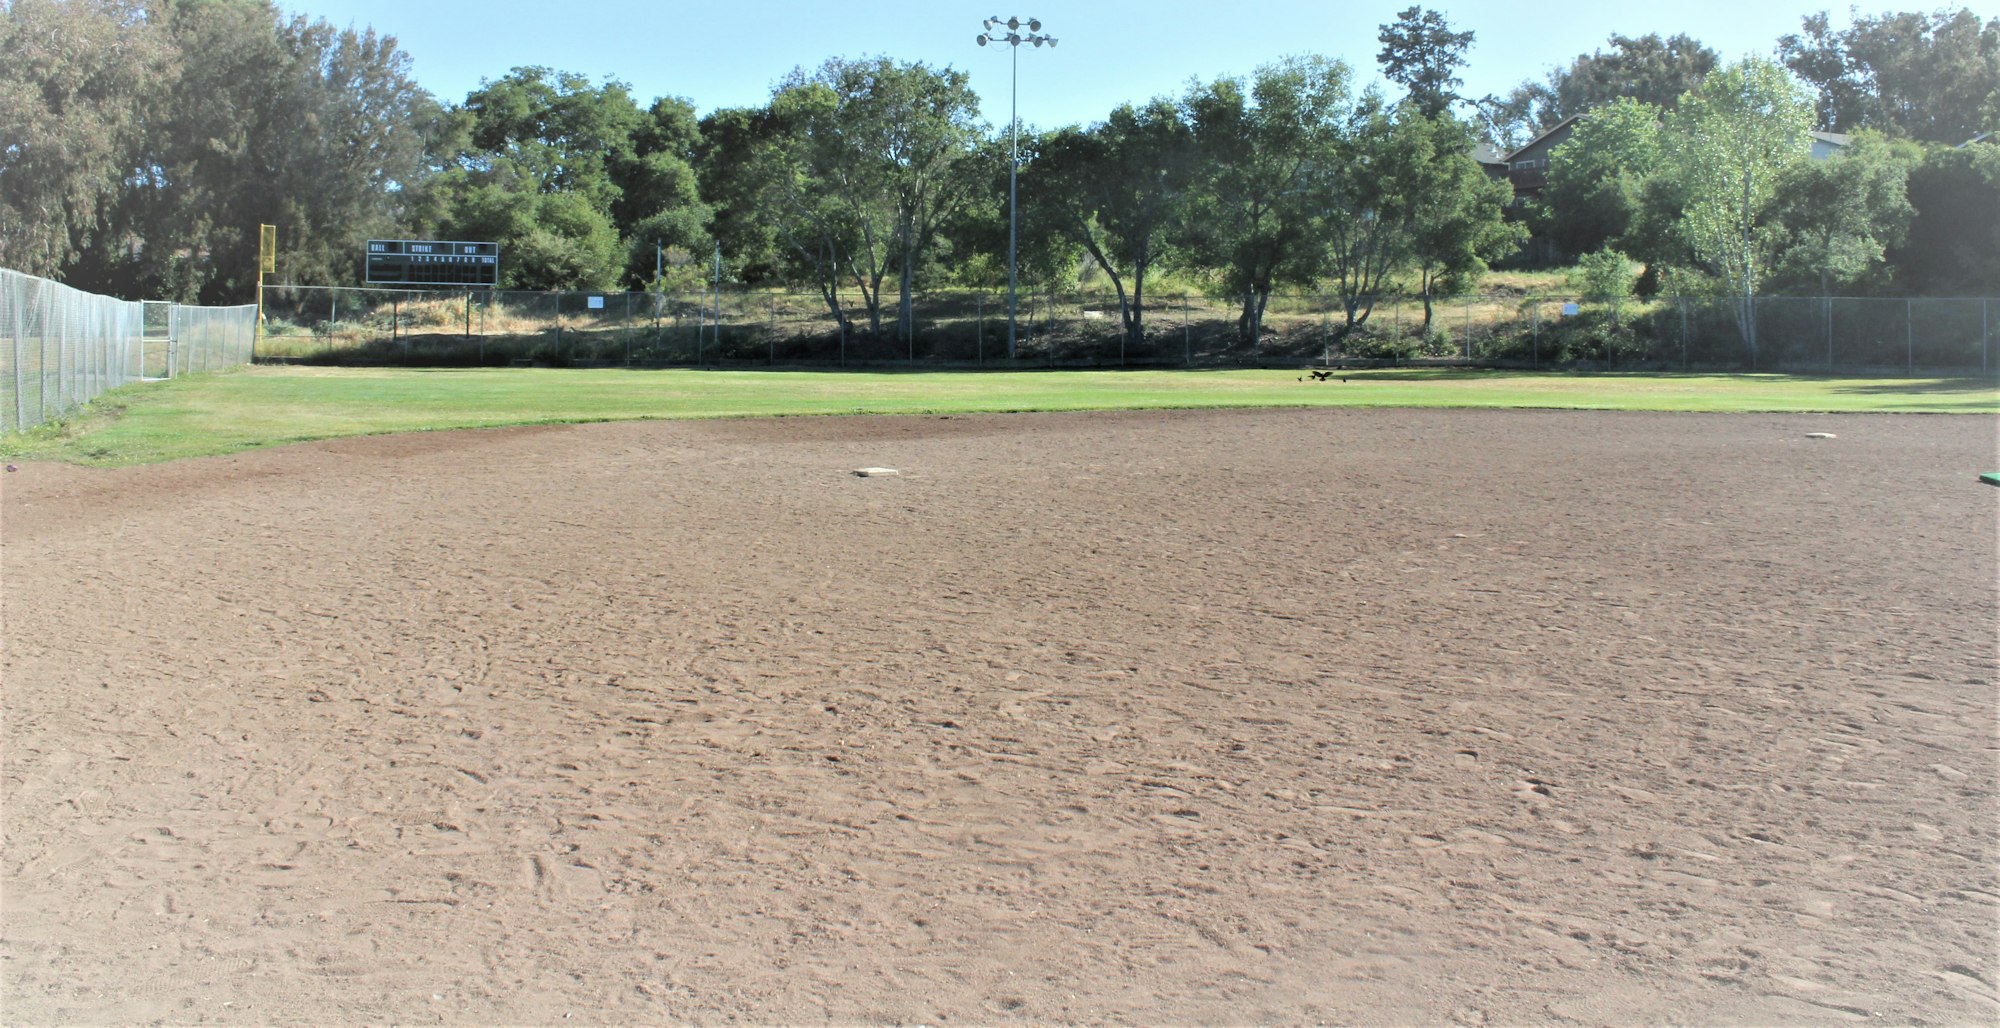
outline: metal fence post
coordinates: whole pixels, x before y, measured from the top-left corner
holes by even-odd
[[[979,365],[984,365],[983,338],[984,321],[983,314],[983,292],[976,293],[976,348]]]
[[[1462,342],[1463,358],[1470,361],[1471,355],[1472,321],[1472,297],[1468,294],[1465,303],[1465,321],[1464,338]]]
[[[25,289],[16,290],[15,313],[13,339],[13,366],[15,374],[15,415],[14,430],[26,428],[25,403],[25,366],[26,312]]]
[[[66,309],[58,327],[56,345],[56,407],[58,411],[66,410],[72,399],[74,371],[70,351],[70,337],[69,324],[72,319]],[[74,304],[65,304],[68,308]]]
[[[1906,376],[1913,374],[1913,299],[1906,297]]]
[[[1254,286],[1246,294],[1245,301],[1246,305],[1245,310],[1251,314],[1250,325],[1252,334],[1251,345],[1251,355],[1253,359],[1257,351],[1261,346],[1261,316],[1262,312],[1255,302],[1255,291]]]
[[[1682,355],[1683,372],[1687,371],[1689,367],[1688,358],[1688,327],[1685,297],[1677,297],[1677,304],[1681,331],[1680,336]]]
[[[1324,294],[1319,294],[1316,298],[1322,309],[1321,329],[1322,347],[1322,367],[1330,366],[1329,319]]]
[[[1183,369],[1194,363],[1194,328],[1188,327],[1188,295],[1185,291],[1180,297],[1180,365]]]
[[[775,346],[777,311],[777,299],[775,291],[770,298],[770,313],[769,334],[767,338],[767,365],[775,365]]]
[[[39,334],[38,361],[38,388],[40,420],[48,419],[48,390],[47,321],[46,306],[44,305],[42,321],[42,330]],[[45,287],[37,292],[45,299],[47,291]]]

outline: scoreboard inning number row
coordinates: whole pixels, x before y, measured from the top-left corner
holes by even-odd
[[[495,286],[498,282],[499,246],[492,242],[369,240],[364,281],[369,284],[409,285]]]

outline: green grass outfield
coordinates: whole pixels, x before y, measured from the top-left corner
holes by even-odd
[[[1535,408],[1711,412],[1863,412],[2000,413],[2000,388],[1989,378],[1842,378],[1798,376],[1517,372],[1421,368],[1343,372],[1347,381],[1315,382],[1292,370],[1000,371],[894,371],[469,369],[465,370],[345,369],[265,366],[133,386],[114,391],[64,421],[0,439],[0,456],[109,466],[153,462],[332,437],[542,423],[789,415],[957,413],[1078,410],[1305,406]]]

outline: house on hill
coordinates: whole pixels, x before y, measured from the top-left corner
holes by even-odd
[[[1574,133],[1576,124],[1583,115],[1574,115],[1564,119],[1527,143],[1505,156],[1507,176],[1514,187],[1515,200],[1512,206],[1519,210],[1527,201],[1539,195],[1546,185],[1552,151],[1569,140]]]
[[[1809,133],[1811,137],[1811,158],[1815,160],[1825,160],[1837,155],[1851,144],[1850,134],[1813,131]]]
[[[1475,143],[1472,152],[1473,157],[1490,178],[1501,179],[1507,178],[1507,153],[1491,142],[1481,140]]]

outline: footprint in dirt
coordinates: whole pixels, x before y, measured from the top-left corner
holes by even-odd
[[[1536,778],[1530,777],[1516,782],[1511,792],[1516,798],[1535,803],[1546,802],[1553,798],[1553,790],[1548,784]]]

